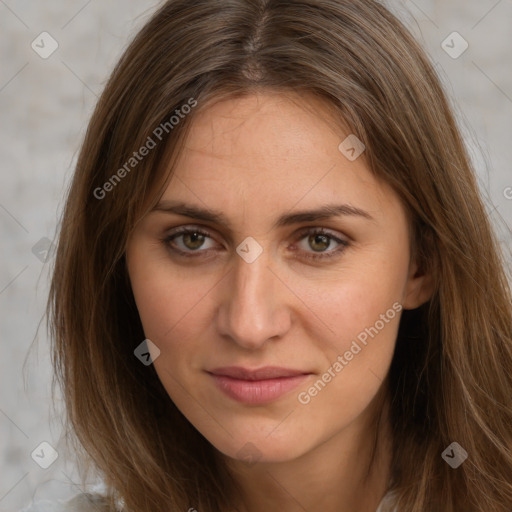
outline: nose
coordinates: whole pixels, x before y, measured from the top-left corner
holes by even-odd
[[[219,307],[217,319],[219,332],[221,336],[227,337],[233,342],[246,349],[255,350],[262,347],[268,340],[281,338],[289,329],[291,321],[287,301],[293,295],[272,269],[268,254],[264,251],[255,261],[249,263],[235,253],[233,267],[223,281],[224,285],[223,298]]]

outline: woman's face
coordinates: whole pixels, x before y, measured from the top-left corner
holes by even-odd
[[[188,419],[218,450],[232,458],[282,462],[296,458],[362,422],[387,374],[392,357],[402,308],[415,308],[426,300],[422,277],[410,259],[408,226],[405,212],[396,194],[372,175],[350,138],[339,148],[350,132],[332,128],[329,109],[319,99],[274,93],[259,94],[223,101],[198,113],[174,175],[159,203],[136,227],[127,246],[127,267],[145,335],[161,350],[154,360],[155,369],[170,398]]]

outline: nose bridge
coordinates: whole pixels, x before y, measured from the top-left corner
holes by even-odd
[[[221,322],[221,333],[228,336],[238,344],[248,348],[257,348],[264,344],[268,339],[282,334],[288,326],[287,316],[282,299],[279,281],[269,267],[271,264],[269,254],[264,251],[254,261],[249,262],[237,254],[233,269],[227,280],[227,289],[225,302],[221,305],[222,310],[220,314]]]

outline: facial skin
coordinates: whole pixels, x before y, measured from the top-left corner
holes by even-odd
[[[362,156],[351,162],[337,148],[350,132],[329,124],[330,109],[316,98],[269,92],[223,101],[198,112],[174,175],[160,201],[176,201],[221,212],[228,219],[229,226],[155,209],[140,221],[129,240],[126,254],[128,271],[145,334],[161,351],[153,364],[169,396],[198,431],[222,454],[239,481],[245,497],[237,506],[244,511],[279,510],[374,511],[387,487],[389,450],[382,450],[382,469],[363,486],[362,482],[373,438],[372,411],[382,403],[380,393],[391,363],[401,312],[397,314],[365,345],[306,405],[298,401],[347,350],[362,331],[374,325],[396,302],[411,310],[429,299],[428,277],[420,274],[410,255],[407,216],[395,192],[372,175]],[[254,369],[273,365],[311,373],[301,385],[264,406],[241,403],[221,392],[207,371],[228,365]],[[345,215],[273,228],[274,222],[280,215],[319,208],[327,204],[347,204],[367,212],[371,219],[358,215]],[[235,250],[249,236],[261,246],[263,252],[249,264]],[[208,233],[208,238],[179,236],[167,245],[162,241],[180,226]],[[325,239],[301,233],[309,228],[322,228],[332,237]],[[250,466],[242,460],[245,449],[258,461]],[[310,255],[333,254],[337,248],[343,249],[331,258],[307,259]],[[171,251],[173,247],[197,256],[187,257]],[[345,248],[335,238],[348,243]]]

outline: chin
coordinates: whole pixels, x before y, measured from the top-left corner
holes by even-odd
[[[246,435],[237,434],[236,438],[220,439],[206,438],[219,452],[230,458],[241,462],[243,461],[249,466],[259,463],[279,463],[293,460],[301,456],[310,449],[309,443],[311,440],[303,439],[291,432],[283,432],[277,436],[267,434],[266,431],[272,431],[272,429],[265,429],[265,431],[254,432],[254,429],[248,429]]]

